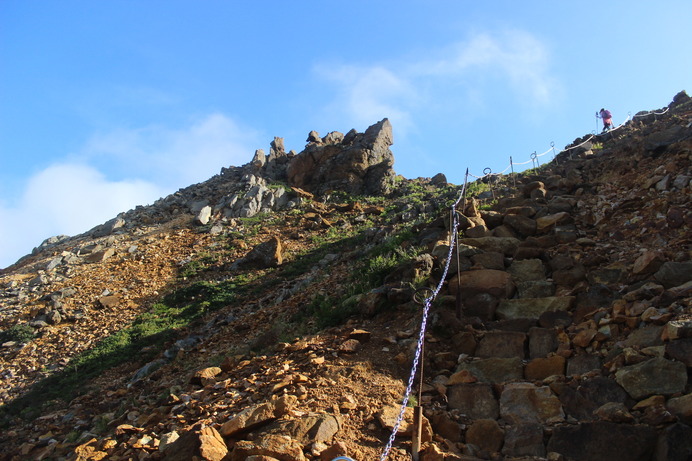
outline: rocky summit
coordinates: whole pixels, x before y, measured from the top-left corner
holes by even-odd
[[[443,173],[431,178],[406,179],[394,173],[392,125],[385,118],[362,133],[309,133],[304,150],[286,152],[282,138],[273,138],[268,155],[260,148],[245,166],[222,168],[220,174],[145,206],[128,211],[81,235],[52,237],[0,274],[0,460],[331,460],[335,458],[419,460],[684,461],[692,458],[692,260],[691,256],[692,102],[683,91],[664,109],[640,112],[626,124],[603,135],[579,137],[549,162],[519,174],[487,176],[466,186],[448,184]],[[417,362],[416,378],[408,378]]]

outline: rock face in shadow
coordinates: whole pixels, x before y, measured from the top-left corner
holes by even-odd
[[[406,374],[420,345],[419,372],[424,378],[416,403],[422,407],[422,460],[514,460],[555,461],[604,460],[689,461],[692,454],[692,268],[690,245],[692,213],[688,205],[692,182],[692,104],[691,100],[649,121],[646,115],[592,143],[560,153],[557,160],[531,172],[493,180],[493,191],[479,192],[455,211],[460,223],[460,244],[450,248],[450,205],[460,192],[441,178],[397,179],[389,192],[373,198],[359,195],[387,189],[392,175],[391,128],[385,119],[362,133],[310,133],[305,151],[286,153],[281,137],[273,140],[269,155],[258,149],[250,164],[231,168],[147,206],[129,211],[81,236],[48,238],[31,257],[0,273],[0,404],[15,405],[16,416],[0,434],[0,446],[17,459],[81,459],[330,460],[342,454],[358,460],[379,457],[387,434],[397,431],[392,453],[397,460],[408,456],[415,409],[401,406]],[[121,350],[131,363],[91,379],[74,354],[122,330],[129,336],[160,335],[159,325],[181,325],[162,344]],[[85,393],[69,401],[39,407],[51,412],[29,420],[19,416],[68,386],[35,387],[50,372],[84,380]],[[440,288],[420,337],[417,323],[432,286]],[[369,284],[358,282],[376,268]]]
[[[353,129],[346,136],[333,132],[322,138],[311,136],[305,150],[290,160],[287,165],[286,172],[287,181],[291,186],[298,187],[313,193],[323,193],[330,190],[339,190],[354,194],[380,194],[386,192],[394,175],[393,167],[394,157],[389,147],[393,144],[392,126],[387,118],[371,126],[363,133],[356,133]]]

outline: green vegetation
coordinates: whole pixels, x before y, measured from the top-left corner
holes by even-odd
[[[413,247],[405,248],[405,243],[413,237],[411,229],[404,229],[373,248],[352,269],[350,283],[345,284],[348,289],[343,293],[330,295],[319,294],[300,312],[291,319],[287,329],[295,334],[304,332],[306,321],[311,322],[313,332],[329,327],[342,324],[350,317],[357,313],[358,302],[361,295],[383,284],[386,277],[397,267],[413,259],[420,254],[420,249]]]
[[[32,327],[26,324],[17,324],[4,331],[0,331],[0,344],[11,341],[14,341],[18,343],[26,343],[30,341],[34,338],[34,331]]]
[[[276,320],[269,329],[265,331],[253,340],[250,345],[250,350],[256,353],[262,354],[267,353],[277,344],[280,342],[291,342],[297,337],[299,337],[307,333],[307,330],[300,325],[292,324],[286,322],[282,320]]]
[[[486,200],[482,203],[479,204],[478,209],[487,211],[488,210],[492,210],[493,207],[497,204],[498,200],[497,199],[494,199],[490,200]]]
[[[92,379],[115,367],[125,364],[140,366],[158,355],[166,344],[176,339],[180,331],[197,325],[205,315],[239,301],[241,297],[268,290],[273,286],[298,277],[312,270],[329,254],[340,254],[362,249],[358,262],[353,265],[349,280],[337,290],[315,296],[300,313],[289,319],[275,319],[272,327],[255,341],[253,348],[262,348],[328,327],[342,324],[357,312],[362,295],[383,284],[386,277],[399,266],[420,255],[420,249],[410,245],[414,235],[411,228],[392,223],[392,227],[399,226],[399,231],[376,246],[366,247],[366,230],[384,222],[383,216],[370,217],[355,225],[334,226],[311,237],[311,250],[293,255],[279,268],[253,272],[253,277],[239,273],[231,279],[220,282],[200,280],[209,271],[221,267],[226,262],[234,240],[245,239],[258,233],[265,226],[271,226],[286,218],[282,215],[259,214],[250,218],[238,218],[244,229],[242,233],[218,237],[213,246],[186,263],[179,272],[179,279],[193,282],[171,291],[128,325],[101,340],[90,349],[75,356],[66,368],[40,381],[21,397],[0,408],[0,421],[8,419],[9,414],[30,418],[45,411],[54,404],[71,399],[86,389]],[[421,182],[408,187],[404,202],[427,203],[439,199],[439,190]],[[0,333],[4,340],[29,341],[33,336],[33,330],[25,325],[18,325]],[[374,204],[385,203],[385,197],[357,197],[360,203]],[[345,193],[336,198],[354,200]],[[417,220],[431,219],[421,213]],[[325,274],[316,274],[313,282],[327,273],[325,268]],[[424,283],[416,280],[415,285]],[[435,209],[437,202],[430,208]]]
[[[325,232],[321,234],[316,234],[311,236],[311,241],[316,248],[303,252],[291,255],[290,261],[284,263],[277,271],[277,275],[283,279],[292,279],[308,272],[329,253],[340,253],[357,247],[363,243],[363,235],[360,232],[367,226],[361,225],[356,227],[342,228],[334,226],[330,228]]]
[[[178,277],[185,279],[194,277],[218,264],[222,255],[219,253],[202,252],[197,258],[190,261],[183,266],[179,272]]]
[[[150,360],[159,353],[163,344],[175,338],[179,329],[191,326],[205,315],[231,303],[240,295],[246,293],[250,279],[240,277],[220,283],[201,281],[176,290],[164,296],[162,302],[154,304],[149,311],[142,314],[130,325],[101,340],[92,348],[76,356],[66,369],[46,378],[34,386],[29,392],[2,408],[2,413],[19,414],[29,418],[40,412],[43,407],[57,400],[69,400],[82,391],[89,380],[98,376],[106,370],[131,361],[135,358],[141,362]]]
[[[386,277],[396,268],[401,265],[414,259],[420,253],[419,249],[415,248],[404,249],[400,247],[396,247],[388,251],[380,253],[379,251],[370,258],[365,261],[363,267],[359,270],[355,271],[354,278],[358,284],[363,287],[361,291],[365,291],[380,286],[384,283]],[[385,248],[390,245],[386,244]]]
[[[240,217],[235,219],[243,226],[243,237],[245,238],[255,236],[258,234],[263,227],[269,227],[280,224],[282,223],[283,219],[280,215],[274,213],[265,212],[249,217]]]
[[[479,195],[484,192],[490,191],[491,189],[490,185],[480,180],[476,180],[467,184],[466,197],[473,197]]]
[[[268,184],[267,188],[271,190],[277,190],[282,189],[286,191],[290,191],[291,190],[291,186],[283,182],[274,180],[274,181]]]
[[[349,298],[342,300],[322,294],[318,294],[306,308],[304,312],[299,315],[294,319],[301,323],[307,316],[314,318],[314,326],[317,331],[326,328],[343,324],[348,318],[356,313],[357,301],[355,298]],[[346,303],[350,299],[352,300]]]

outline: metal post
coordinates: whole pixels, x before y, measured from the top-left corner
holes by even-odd
[[[420,360],[419,375],[418,398],[417,404],[414,408],[413,430],[412,439],[412,456],[414,461],[419,461],[419,454],[421,450],[422,432],[422,405],[421,407],[424,372],[425,351],[424,353],[425,339],[423,338],[421,345]]]
[[[494,200],[496,199],[495,194],[495,192],[492,183],[492,178],[491,176],[492,172],[491,168],[488,167],[483,170],[484,176],[485,177],[486,177],[492,193],[493,199]]]
[[[465,173],[465,177],[463,189],[464,192],[462,206],[462,213],[465,212],[467,202],[466,201],[466,192],[468,183],[469,171],[468,166]]]
[[[457,232],[457,235],[452,235],[453,239],[452,244],[456,245],[456,268],[457,290],[455,302],[456,304],[456,317],[461,320],[462,314],[461,289],[460,278],[460,259],[459,240],[459,236]],[[454,223],[450,221],[450,226],[452,226],[452,233],[456,232],[454,229]],[[457,217],[454,215],[453,219]]]
[[[414,461],[419,461],[419,455],[421,450],[422,428],[422,406],[418,405],[414,409],[414,413],[412,447],[412,452],[411,454]]]

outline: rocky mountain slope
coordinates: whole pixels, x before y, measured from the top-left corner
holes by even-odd
[[[329,460],[343,454],[358,460],[380,458],[398,419],[418,341],[423,311],[429,306],[421,360],[422,385],[417,377],[410,404],[423,407],[422,460],[688,460],[692,454],[692,394],[689,376],[692,365],[692,264],[691,257],[692,102],[682,91],[664,111],[638,114],[634,121],[604,136],[579,138],[550,163],[518,175],[492,177],[470,184],[458,208],[459,244],[450,251],[450,209],[463,187],[446,183],[445,177],[404,179],[393,173],[392,128],[386,119],[361,132],[310,134],[304,151],[286,153],[281,138],[275,138],[267,156],[260,149],[248,165],[223,169],[219,175],[165,197],[151,206],[133,209],[80,236],[52,238],[0,274],[0,418],[0,459]],[[413,409],[407,407],[387,459],[410,459]]]

